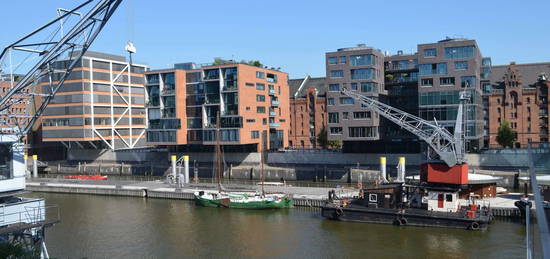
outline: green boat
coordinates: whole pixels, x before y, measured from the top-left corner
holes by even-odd
[[[249,193],[241,193],[224,191],[221,182],[222,158],[222,154],[220,146],[220,115],[218,112],[216,132],[216,153],[215,166],[218,189],[217,191],[198,191],[193,194],[197,205],[211,207],[235,208],[246,209],[279,209],[288,208],[293,206],[293,202],[290,196],[282,193],[271,193],[267,194],[264,189],[264,183],[263,164],[265,153],[264,151],[260,157],[261,173],[261,181],[262,183],[261,192]]]
[[[194,193],[195,198],[197,205],[209,207],[237,208],[242,209],[278,209],[289,208],[293,206],[293,202],[291,198],[284,194],[267,194],[263,195],[259,193],[248,194],[244,193],[210,192],[200,191]]]

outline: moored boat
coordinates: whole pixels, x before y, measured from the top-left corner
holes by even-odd
[[[108,176],[102,175],[67,175],[63,177],[65,178],[63,179],[70,179],[87,180],[107,180],[108,178]]]
[[[400,184],[388,184],[375,187],[362,189],[359,196],[355,199],[349,200],[339,200],[335,198],[333,193],[329,193],[329,202],[322,207],[322,216],[329,219],[343,221],[390,224],[402,226],[421,226],[457,228],[472,230],[485,230],[492,219],[489,207],[472,203],[467,206],[460,206],[458,199],[458,191],[446,188],[431,188],[415,186],[407,186]]]
[[[282,194],[267,194],[263,195],[259,193],[240,193],[218,192],[208,192],[200,191],[194,193],[195,199],[198,205],[210,207],[236,208],[247,209],[274,209],[289,208],[293,206],[292,200],[289,196]]]

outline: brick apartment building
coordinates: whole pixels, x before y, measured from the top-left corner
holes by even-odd
[[[460,91],[469,91],[472,97],[467,107],[466,129],[467,149],[476,151],[483,146],[483,131],[485,123],[483,119],[482,84],[488,84],[491,71],[489,58],[483,58],[475,40],[447,38],[438,42],[418,45],[416,54],[404,54],[400,51],[395,55],[383,55],[381,51],[363,44],[353,48],[342,48],[335,52],[326,53],[328,132],[328,139],[343,141],[344,152],[418,152],[420,146],[416,138],[380,116],[376,113],[365,109],[353,100],[340,94],[339,90],[344,87],[381,101],[430,121],[436,121],[453,133],[458,108]],[[403,151],[403,146],[411,149]]]
[[[12,105],[8,111],[3,111],[0,117],[0,132],[6,133],[10,133],[16,131],[19,125],[24,126],[29,119],[28,108],[31,101],[28,97],[20,96],[24,100]],[[9,90],[13,86],[11,81],[0,81],[0,96],[4,96]],[[10,78],[4,78],[8,80]],[[15,85],[18,82],[14,82]]]
[[[325,77],[315,78],[308,76],[303,79],[299,79],[289,80],[290,94],[290,114],[289,147],[296,148],[319,148],[320,144],[317,138],[324,128],[326,133],[327,112],[326,107],[326,99],[327,87]]]
[[[499,128],[503,120],[508,121],[513,131],[517,133],[517,139],[514,145],[515,148],[526,148],[529,141],[536,142],[548,142],[548,138],[549,134],[548,130],[550,126],[548,119],[548,111],[550,107],[548,100],[548,89],[550,85],[550,63],[542,63],[520,64],[511,63],[509,66],[492,66],[491,86],[486,90],[488,102],[488,145],[492,148],[502,148],[496,140]]]
[[[144,146],[145,140],[146,116],[145,111],[144,74],[146,67],[142,65],[132,64],[131,74],[128,69],[129,64],[123,56],[88,51],[84,54],[48,106],[41,117],[42,121],[42,142],[56,142],[62,144],[67,148],[105,149],[131,148]],[[41,82],[39,86],[45,90],[49,82]],[[70,57],[66,60],[61,62],[70,62]]]
[[[147,106],[149,125],[147,132],[147,145],[170,147],[170,151],[211,150],[216,141],[216,126],[217,114],[220,113],[221,135],[221,142],[225,149],[244,152],[254,152],[263,150],[262,146],[271,149],[287,148],[289,140],[289,98],[288,75],[279,71],[240,63],[224,62],[224,64],[196,66],[192,63],[176,64],[173,69],[156,70],[147,72]],[[262,135],[265,142],[261,143]]]

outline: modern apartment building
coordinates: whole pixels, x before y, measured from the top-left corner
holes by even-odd
[[[364,95],[376,98],[387,93],[384,88],[384,56],[380,50],[361,44],[356,47],[339,49],[334,52],[330,52],[326,53],[326,82],[328,86],[327,99],[328,125],[328,140],[335,140],[343,142],[344,150],[352,144],[359,144],[374,140],[380,139],[380,119],[377,113],[367,110],[359,103],[350,98],[343,95],[339,92],[342,88],[346,88]]]
[[[216,142],[216,128],[217,114],[220,113],[221,135],[221,142],[225,150],[232,150],[250,152],[288,147],[289,118],[289,98],[288,75],[283,72],[242,63],[225,62],[216,66],[212,64],[198,66],[192,63],[176,64],[173,69],[157,70],[147,72],[147,107],[149,122],[147,133],[147,145],[166,146],[173,151],[200,150],[210,150]],[[265,142],[261,143],[262,135]]]
[[[550,63],[542,63],[520,64],[511,63],[510,65],[504,66],[494,66],[492,69],[491,84],[488,90],[488,125],[489,131],[488,137],[489,147],[494,148],[502,148],[496,140],[498,129],[504,120],[508,121],[512,129],[517,135],[517,139],[514,145],[515,148],[526,148],[529,141],[537,143],[537,142],[548,143],[550,126],[548,118],[549,102],[548,88],[550,87]]]
[[[471,96],[470,102],[466,107],[466,125],[465,132],[467,143],[467,150],[478,150],[483,144],[483,130],[484,126],[481,83],[482,79],[488,80],[490,70],[483,70],[484,64],[490,63],[490,59],[484,59],[475,40],[447,38],[438,42],[418,45],[418,58],[419,106],[419,116],[429,121],[437,120],[437,123],[453,131],[458,109],[460,102],[460,91],[468,91]]]
[[[313,78],[308,76],[302,79],[289,80],[290,94],[290,115],[289,146],[292,148],[317,148],[321,147],[318,138],[320,133],[327,131],[326,125],[327,119],[326,99],[327,87],[325,77]]]
[[[132,64],[131,73],[128,69],[130,65],[123,56],[88,51],[81,59],[45,110],[42,116],[42,142],[60,142],[67,148],[105,148],[109,149],[130,148],[143,146],[145,142],[146,114],[145,109],[144,74],[146,67],[142,65]],[[46,92],[49,82],[41,82],[39,86]],[[61,62],[71,62],[70,57],[66,60]]]

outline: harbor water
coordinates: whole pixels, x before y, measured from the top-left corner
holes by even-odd
[[[497,220],[486,231],[478,232],[455,229],[407,227],[398,227],[390,225],[336,222],[323,219],[318,209],[252,210],[225,209],[198,207],[189,201],[177,200],[42,193],[32,193],[28,196],[45,198],[48,204],[60,206],[61,222],[46,231],[46,242],[51,256],[58,258],[177,258],[185,257],[234,258],[270,257],[275,258],[487,258],[525,258],[525,227],[518,222]]]

